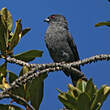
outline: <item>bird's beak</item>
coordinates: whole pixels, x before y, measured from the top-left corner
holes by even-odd
[[[47,18],[43,21],[45,22],[49,22],[50,21],[49,18]]]

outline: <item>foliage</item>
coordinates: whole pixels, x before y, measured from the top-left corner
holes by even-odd
[[[95,23],[95,27],[103,26],[107,26],[110,27],[110,21],[106,21],[108,22],[100,22],[96,24]]]
[[[0,54],[1,52],[0,57],[4,59],[8,57],[9,56],[13,57],[20,60],[25,61],[27,62],[32,61],[37,57],[41,57],[43,52],[39,50],[31,50],[21,53],[15,55],[14,53],[13,55],[13,50],[18,44],[22,37],[30,31],[32,29],[28,28],[22,29],[22,26],[21,19],[19,19],[16,21],[16,25],[13,33],[12,30],[13,22],[11,13],[9,12],[7,8],[2,8],[0,12]],[[34,80],[30,83],[25,84],[15,90],[11,91],[11,93],[19,96],[23,98],[27,101],[30,101],[34,108],[39,109],[39,107],[43,97],[43,78],[39,79],[41,80]],[[1,90],[5,90],[5,89],[10,87],[10,84],[14,81],[20,76],[25,74],[32,69],[25,66],[24,66],[19,73],[19,76],[18,76],[14,73],[9,70],[8,71],[7,65],[7,61],[5,60],[5,62],[1,65],[0,66],[0,88]],[[10,110],[24,110],[19,107],[12,105],[2,105],[4,104],[0,105],[0,108],[3,108],[3,110],[6,110],[6,108]],[[16,99],[11,99],[13,100],[17,103],[23,105],[20,101]],[[38,95],[36,96],[33,94],[37,93]],[[8,80],[8,81],[6,80],[7,78]],[[7,75],[8,73],[8,77]]]
[[[79,80],[77,83],[76,87],[72,86],[74,85],[69,84],[68,86],[68,90],[67,92],[63,92],[59,90],[58,91],[60,94],[58,96],[59,99],[67,109],[72,110],[100,110],[101,107],[103,103],[106,99],[107,97],[110,93],[110,87],[105,85],[103,86],[98,90],[94,84],[93,83],[91,78],[88,82],[82,81],[84,80]]]
[[[0,104],[0,109],[3,110],[23,110],[23,109],[14,105],[8,104]]]

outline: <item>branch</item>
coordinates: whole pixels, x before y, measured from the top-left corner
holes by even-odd
[[[7,98],[11,98],[17,100],[18,100],[23,103],[22,106],[23,104],[26,108],[28,106],[30,110],[35,110],[33,106],[29,104],[28,103],[26,100],[21,97],[14,94],[6,93],[8,94],[0,94],[0,99]]]
[[[21,66],[34,67],[37,65],[35,64],[30,64],[26,62],[19,60],[18,60],[14,58],[9,57],[6,59],[9,63],[13,63]]]
[[[3,94],[8,94],[6,93],[14,89],[19,87],[24,84],[28,82],[28,81],[32,81],[33,79],[38,78],[42,75],[44,74],[42,73],[48,74],[48,72],[51,72],[60,70],[63,69],[58,67],[56,68],[49,68],[41,71],[35,72],[36,68],[32,68],[34,69],[30,71],[22,76],[21,76],[14,81],[12,81],[14,82],[10,84],[10,87],[1,92],[0,91],[0,96]]]
[[[26,74],[25,74],[22,76],[21,76],[17,79],[11,84],[10,88],[7,89],[0,93],[6,93],[12,89],[18,87],[23,84],[24,84],[28,81],[36,78],[39,78],[41,74],[42,75],[43,73],[54,72],[52,71],[57,71],[67,68],[65,69],[69,68],[67,69],[72,69],[78,73],[78,70],[74,69],[76,68],[71,68],[71,66],[75,67],[75,66],[87,64],[93,62],[95,62],[99,60],[110,60],[110,54],[108,55],[98,55],[88,58],[87,58],[83,60],[78,61],[71,63],[63,63],[65,62],[61,63],[57,63],[45,64],[37,64],[36,67],[34,68]],[[7,61],[10,60],[10,62],[16,63],[16,60],[18,65],[19,62],[23,62],[22,65],[23,63],[26,64],[31,65],[22,61],[17,60],[12,58],[8,58],[10,59],[7,59]],[[35,65],[34,63],[34,66],[33,65],[31,66],[34,67]],[[38,71],[36,73],[36,70],[40,70]],[[80,72],[79,73],[80,75]]]
[[[94,62],[105,60],[107,61],[110,60],[110,54],[100,54],[102,55],[91,56],[93,57],[86,58],[82,60],[80,60],[76,62],[70,63],[70,66],[82,65],[82,66],[86,64],[89,64],[93,62],[96,63]]]
[[[31,81],[36,78],[40,78],[40,76],[44,73],[48,74],[48,72],[52,72],[61,70],[67,68],[65,69],[69,68],[67,69],[72,69],[78,73],[80,74],[80,72],[78,72],[78,70],[72,67],[74,67],[80,65],[82,65],[98,61],[103,60],[110,60],[110,54],[108,55],[104,54],[106,55],[102,54],[103,55],[98,55],[88,58],[78,61],[70,63],[65,63],[63,62],[59,63],[43,64],[29,64],[25,62],[18,60],[17,60],[13,58],[9,58],[8,56],[7,61],[18,64],[23,66],[25,65],[26,67],[26,65],[31,67],[31,66],[35,68],[32,68],[32,70],[28,72],[29,73],[22,75],[24,76],[21,76],[13,82],[10,86],[11,87],[1,92],[0,95],[5,94],[7,94],[7,92],[24,84],[28,82],[26,81]],[[38,70],[37,72],[35,71]]]
[[[8,57],[7,60],[9,63],[14,63],[19,65],[22,66],[33,67],[31,68],[37,67],[38,70],[41,70],[52,67],[57,67],[58,66],[59,67],[64,66],[62,65],[77,67],[75,66],[83,65],[94,62],[99,61],[106,60],[110,60],[110,54],[100,54],[102,55],[98,55],[83,59],[83,60],[76,61],[71,63],[66,63],[62,62],[58,63],[42,64],[30,64],[20,60],[18,60],[14,58]]]
[[[93,57],[86,58],[82,60],[77,61],[69,63],[59,62],[61,63],[57,63],[43,64],[37,64],[38,71],[39,70],[40,70],[50,67],[48,68],[53,67],[65,67],[70,68],[72,65],[72,67],[76,67],[80,65],[84,66],[85,64],[89,64],[93,62],[94,62],[94,63],[98,61],[107,60],[107,61],[110,60],[110,54],[100,54],[102,55],[91,56]]]

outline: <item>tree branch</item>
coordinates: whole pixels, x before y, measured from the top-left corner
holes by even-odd
[[[13,63],[21,66],[34,67],[37,65],[35,64],[30,64],[26,62],[19,60],[18,60],[14,58],[9,57],[6,59],[9,63]]]
[[[88,58],[78,61],[70,63],[63,63],[65,62],[61,63],[63,62],[59,63],[43,64],[36,64],[36,68],[34,63],[34,66],[31,64],[34,68],[26,74],[22,76],[21,76],[12,83],[10,88],[9,88],[2,92],[4,93],[8,92],[10,90],[14,87],[19,87],[21,85],[26,83],[26,82],[35,78],[39,78],[41,74],[42,75],[43,73],[54,72],[52,71],[57,71],[67,68],[65,69],[69,68],[67,69],[72,69],[78,73],[78,69],[77,71],[76,68],[71,68],[71,66],[75,67],[75,66],[87,64],[93,62],[95,62],[99,60],[99,61],[102,60],[110,60],[110,54],[106,55],[102,54],[103,55],[98,55]],[[12,62],[18,64],[27,64],[24,66],[28,65],[29,66],[30,64],[24,62],[19,60],[17,60],[13,58],[8,58],[7,61]],[[79,73],[80,75],[80,72]]]
[[[17,100],[18,100],[23,103],[23,104],[26,108],[28,106],[30,110],[35,110],[35,109],[32,105],[28,104],[28,102],[24,99],[21,97],[14,94],[6,93],[8,94],[0,94],[0,99],[7,98],[11,98]]]
[[[62,62],[58,63],[42,64],[30,64],[20,60],[18,60],[14,58],[8,57],[7,60],[9,63],[14,63],[19,65],[22,66],[33,67],[31,68],[37,67],[38,70],[41,70],[52,67],[57,67],[58,66],[59,67],[64,66],[62,65],[77,67],[75,66],[83,65],[94,62],[99,61],[106,60],[110,60],[110,54],[100,54],[102,55],[91,56],[93,57],[85,58],[85,59],[70,63],[66,63]]]
[[[8,88],[5,90],[1,92],[0,91],[0,96],[4,94],[8,94],[6,93],[13,89],[18,87],[26,83],[28,82],[26,81],[31,81],[36,78],[40,78],[43,73],[48,74],[48,72],[52,72],[62,70],[66,68],[67,70],[67,68],[77,72],[78,75],[78,73],[81,74],[80,71],[79,71],[75,68],[73,68],[79,65],[83,65],[94,62],[104,60],[110,60],[110,54],[106,55],[107,54],[101,54],[103,55],[98,55],[78,61],[70,63],[65,63],[63,62],[59,63],[43,64],[30,64],[23,61],[17,60],[13,58],[8,57],[7,60],[8,62],[13,63],[20,64],[18,65],[32,67],[32,70],[22,76],[21,76],[13,82],[10,86],[10,88]]]

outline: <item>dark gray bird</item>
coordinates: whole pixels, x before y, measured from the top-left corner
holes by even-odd
[[[78,53],[77,48],[73,40],[71,35],[68,31],[68,24],[64,16],[56,14],[54,14],[50,16],[43,21],[47,22],[49,25],[49,26],[45,34],[45,42],[50,54],[50,55],[54,62],[71,62],[80,60]],[[81,78],[85,80],[86,80],[85,76],[83,74],[79,74],[77,75],[72,72],[69,70],[66,69],[62,71],[66,74],[66,75],[71,77],[73,84],[76,85],[77,80]],[[80,68],[80,66],[76,67],[77,69],[81,71]]]

